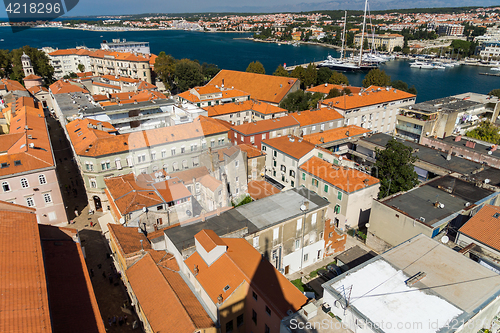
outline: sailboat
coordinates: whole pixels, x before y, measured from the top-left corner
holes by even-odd
[[[334,58],[329,55],[326,60],[318,65],[318,67],[328,67],[328,68],[340,71],[365,71],[373,69],[378,67],[378,64],[370,62],[363,61],[363,52],[364,34],[366,22],[366,16],[367,6],[368,0],[365,0],[365,7],[363,25],[361,41],[359,59],[352,58],[345,58],[344,55],[345,41],[346,27],[347,11],[345,11],[344,22],[344,29],[342,35],[342,42],[341,53],[340,58]]]

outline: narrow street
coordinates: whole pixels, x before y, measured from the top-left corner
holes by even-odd
[[[131,308],[126,290],[120,278],[116,273],[108,244],[101,232],[98,220],[102,213],[90,215],[84,185],[73,157],[71,148],[58,121],[49,116],[46,117],[57,167],[57,173],[61,188],[61,193],[64,199],[68,221],[74,221],[66,227],[78,229],[82,247],[86,260],[87,267],[91,276],[92,283],[103,321],[108,332],[127,332],[132,331],[141,332],[140,328],[133,330],[133,322],[138,320]],[[121,316],[123,325],[118,324]]]

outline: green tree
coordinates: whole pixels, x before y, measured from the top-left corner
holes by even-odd
[[[342,95],[342,94],[338,89],[334,88],[332,88],[329,92],[327,96],[324,98],[326,99],[338,97]]]
[[[349,83],[348,79],[345,75],[341,73],[336,71],[332,71],[332,74],[329,80],[329,83],[332,84],[336,84],[341,85],[341,84],[345,85],[349,85]]]
[[[46,84],[50,84],[55,81],[53,77],[54,73],[54,68],[49,64],[49,60],[44,52],[34,48],[27,46],[17,49],[11,50],[11,62],[12,70],[9,75],[11,79],[16,80],[22,83],[22,79],[24,78],[24,72],[22,67],[21,56],[25,53],[29,56],[35,73],[43,78]]]
[[[320,85],[325,84],[323,83],[328,83],[330,78],[332,75],[332,70],[327,67],[322,67],[318,69],[317,74],[317,84]]]
[[[164,84],[167,90],[172,88],[176,67],[176,59],[172,56],[167,54],[162,50],[155,61],[154,69],[158,77]]]
[[[193,61],[189,59],[181,59],[176,63],[175,70],[175,76],[177,87],[180,91],[185,91],[193,87],[203,84],[204,78],[201,65],[197,62]]]
[[[309,87],[316,84],[317,78],[317,71],[315,67],[311,62],[307,67],[304,73],[304,79],[303,81],[301,80],[305,88]]]
[[[264,66],[258,61],[254,61],[256,62],[251,62],[248,66],[246,70],[246,72],[261,74],[266,74]]]
[[[306,97],[308,100],[308,109],[314,109],[318,108],[318,103],[324,96],[323,94],[319,92],[316,92],[312,94],[308,93],[306,93]]]
[[[11,64],[11,55],[9,51],[0,49],[0,78],[5,78],[9,77],[10,74],[12,69]]]
[[[215,75],[217,75],[220,70],[220,69],[217,65],[213,64],[207,64],[206,62],[202,64],[202,69],[203,75],[206,81],[208,81],[212,79]]]
[[[366,50],[369,48],[368,39],[366,38],[364,38],[363,45],[363,49]]]
[[[306,93],[302,90],[298,90],[294,92],[289,94],[288,94],[284,100],[280,103],[280,107],[285,109],[291,112],[306,110],[309,108],[309,103],[312,98],[312,93]]]
[[[390,86],[391,84],[391,78],[384,71],[377,68],[378,69],[373,69],[369,71],[362,82],[363,87],[367,88],[368,87],[372,85],[384,87],[382,86]]]
[[[410,53],[410,48],[408,47],[403,47],[402,52],[402,53],[406,55]]]
[[[488,121],[483,121],[479,126],[472,130],[466,133],[466,136],[484,141],[496,144],[500,144],[500,140],[499,127],[492,123]]]
[[[77,65],[79,71],[83,73],[85,70],[85,65],[80,63],[79,65],[78,63],[78,67]]]
[[[286,69],[281,65],[279,65],[273,74],[274,76],[289,77],[290,75]]]
[[[402,52],[402,48],[400,46],[396,46],[393,48],[393,52]]]
[[[302,67],[300,66],[298,66],[294,68],[290,74],[290,77],[296,78],[300,80],[302,85],[302,83],[305,78],[305,69]]]
[[[379,178],[381,184],[378,198],[382,198],[401,191],[407,191],[418,185],[418,176],[414,169],[413,163],[416,163],[417,157],[413,155],[412,148],[401,143],[394,139],[391,139],[386,145],[384,150],[376,149],[376,162],[371,174]]]
[[[348,88],[344,88],[343,90],[343,94],[348,95],[352,94],[352,91]]]
[[[499,98],[500,98],[500,89],[495,89],[491,91],[488,94],[488,95],[495,96]]]

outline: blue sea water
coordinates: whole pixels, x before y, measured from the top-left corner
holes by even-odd
[[[5,39],[0,44],[0,49],[13,49],[27,45],[38,48],[49,46],[56,48],[71,48],[80,45],[99,49],[102,40],[110,40],[114,38],[123,38],[133,41],[149,41],[151,52],[157,54],[162,50],[178,59],[182,58],[197,59],[201,63],[205,62],[217,64],[220,68],[244,71],[251,61],[259,60],[264,66],[268,74],[272,73],[279,64],[292,65],[325,59],[329,53],[336,58],[339,54],[333,49],[311,45],[302,45],[298,47],[268,43],[260,43],[237,38],[249,37],[250,33],[209,33],[186,31],[141,31],[113,32],[105,31],[99,32],[52,28],[34,28],[13,34],[9,27],[0,27],[0,39]],[[438,98],[471,91],[485,94],[494,89],[500,88],[500,77],[479,75],[480,72],[490,72],[489,68],[470,66],[461,66],[439,70],[425,70],[410,68],[408,61],[392,61],[380,66],[394,80],[402,80],[418,89],[417,102]],[[351,85],[360,86],[365,73],[346,73]]]

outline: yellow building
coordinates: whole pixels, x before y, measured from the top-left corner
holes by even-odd
[[[392,34],[388,33],[384,34],[368,34],[366,32],[364,38],[368,40],[368,45],[374,44],[374,49],[384,48],[384,45],[386,51],[392,52],[396,46],[403,48],[404,42],[404,36],[397,34]],[[361,44],[361,40],[362,34],[356,34],[355,37],[355,45],[359,47]]]

